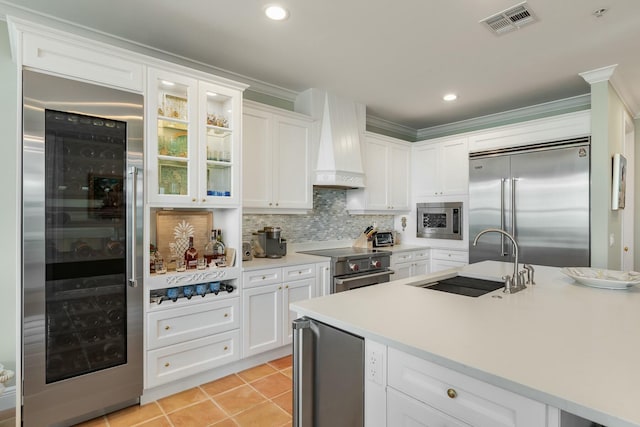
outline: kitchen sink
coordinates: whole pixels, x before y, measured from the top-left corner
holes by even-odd
[[[453,277],[427,283],[419,286],[425,289],[451,293],[473,297],[477,297],[504,287],[504,282],[487,280],[461,276],[455,276]]]

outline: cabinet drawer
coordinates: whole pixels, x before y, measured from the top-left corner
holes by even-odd
[[[423,250],[415,251],[413,252],[413,256],[414,260],[425,260],[429,259],[431,254],[431,250],[429,249],[425,249]]]
[[[316,270],[315,264],[305,264],[303,265],[299,265],[287,267],[283,267],[283,282],[295,281],[296,280],[310,278],[314,278]]]
[[[147,381],[146,388],[150,388],[182,378],[226,364],[239,359],[239,331],[235,330],[212,336],[154,350],[147,352]]]
[[[143,92],[143,64],[124,59],[104,50],[98,45],[90,47],[33,34],[25,33],[23,37],[23,63],[26,65],[85,80],[127,89],[139,92]]]
[[[282,282],[282,268],[273,268],[275,269],[270,269],[250,271],[243,273],[243,287],[247,288],[265,285],[273,284]]]
[[[164,310],[153,312],[148,315],[148,348],[153,349],[215,334],[239,328],[239,298],[233,298],[214,302]]]
[[[390,386],[436,409],[472,425],[476,427],[531,427],[544,426],[546,422],[546,405],[486,383],[389,347],[388,356],[388,382]]]
[[[412,252],[401,252],[397,253],[393,253],[391,256],[391,264],[394,265],[394,264],[408,262],[414,259],[414,253]]]
[[[433,249],[431,255],[432,259],[452,261],[468,263],[468,252],[464,251]]]
[[[449,416],[421,402],[403,394],[390,387],[387,390],[387,421],[386,425],[397,427],[428,427],[435,426],[458,427],[472,427],[472,426]]]

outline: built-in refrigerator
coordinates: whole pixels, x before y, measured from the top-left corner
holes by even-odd
[[[487,233],[480,238],[476,246],[472,245],[475,238],[482,229],[497,228],[512,234],[517,242],[519,250],[519,262],[531,264],[554,266],[590,266],[590,139],[586,137],[534,146],[470,154],[469,171],[469,263],[490,260],[512,262],[514,252],[510,240],[499,233]]]
[[[143,99],[142,95],[25,70],[23,74],[22,240],[22,354],[23,396],[22,418],[24,427],[67,426],[138,402],[143,388],[142,343],[142,254],[143,190],[142,167]]]
[[[293,427],[364,427],[364,339],[360,337],[307,317],[303,317],[293,321]]]

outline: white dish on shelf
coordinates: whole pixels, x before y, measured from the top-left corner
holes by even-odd
[[[625,289],[640,283],[640,273],[632,271],[622,271],[599,269],[584,267],[566,267],[561,269],[562,273],[572,278],[576,281],[584,285],[593,287],[609,289]]]

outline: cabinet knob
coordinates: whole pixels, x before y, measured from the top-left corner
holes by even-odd
[[[269,206],[272,206],[272,203],[270,201]]]
[[[260,279],[265,280],[266,278],[266,276],[262,276],[262,278]]]
[[[288,289],[289,287],[290,286],[286,285],[285,288]]]
[[[625,246],[624,248],[624,252],[628,252],[629,250],[628,246]]]
[[[196,202],[197,199],[196,198],[192,198],[192,202]]]
[[[450,388],[447,390],[447,394],[449,398],[453,399],[457,397],[457,393],[454,389]]]
[[[224,350],[227,351],[228,350],[228,346],[224,346]]]
[[[206,198],[204,198],[203,197],[202,202],[206,202]]]
[[[279,290],[282,289],[282,286],[279,286],[278,288]]]
[[[228,313],[225,313],[224,316],[225,318],[228,317]]]
[[[165,368],[168,368],[170,365],[169,361],[168,363],[167,361],[164,365]]]
[[[279,203],[276,203],[276,206],[279,206]]]
[[[166,330],[170,330],[170,326],[168,325],[166,325],[164,329]]]

